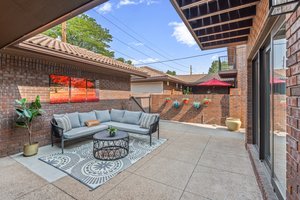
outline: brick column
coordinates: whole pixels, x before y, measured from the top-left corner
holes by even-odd
[[[288,17],[286,26],[287,50],[287,64],[288,68],[286,73],[288,78],[287,83],[287,137],[287,178],[287,199],[289,200],[300,199],[300,174],[299,170],[300,156],[300,123],[300,102],[299,98],[300,94],[300,7],[298,10]]]

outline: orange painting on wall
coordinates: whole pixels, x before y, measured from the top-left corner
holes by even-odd
[[[69,91],[70,77],[66,76],[52,75],[50,75],[50,103],[68,103],[69,101]]]
[[[99,100],[96,89],[96,81],[94,80],[87,80],[87,102],[95,102],[99,101]]]
[[[70,101],[73,103],[82,102],[86,102],[87,98],[87,96],[86,79],[80,78],[73,78],[72,76],[71,81],[71,96]]]
[[[54,75],[50,75],[50,103],[65,103],[72,102],[70,103],[88,102],[95,102],[99,101],[98,95],[96,87],[96,81],[94,80],[89,80],[81,78],[75,78],[66,76]]]

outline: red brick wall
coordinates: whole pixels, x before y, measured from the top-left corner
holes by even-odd
[[[152,95],[151,98],[151,111],[155,113],[160,113],[162,119],[179,121],[196,123],[211,124],[225,125],[225,120],[229,115],[229,95],[210,94],[212,95]],[[193,101],[201,101],[206,97],[211,99],[211,103],[206,107],[202,108],[198,110],[193,107]],[[173,107],[173,101],[178,100],[181,104],[181,106],[177,109]],[[188,97],[190,102],[186,105],[182,104],[182,99]],[[165,102],[165,98],[169,97],[173,100],[168,103]]]
[[[287,75],[288,79],[287,84],[287,125],[287,186],[287,199],[291,200],[294,199],[300,199],[300,174],[299,170],[300,156],[300,128],[299,124],[300,114],[300,103],[299,99],[300,93],[300,33],[300,7],[296,12],[295,12],[288,18],[286,26],[287,31],[286,36],[288,40],[287,45],[287,59],[288,57],[287,66],[288,66]]]
[[[64,113],[78,111],[90,111],[96,109],[104,109],[117,108],[130,109],[129,97],[130,93],[130,76],[120,77],[74,69],[70,66],[63,66],[58,63],[54,63],[44,60],[37,60],[26,57],[14,56],[12,55],[0,54],[0,143],[0,157],[22,151],[23,144],[27,142],[26,131],[23,129],[15,127],[14,122],[16,115],[14,111],[14,99],[27,98],[31,101],[40,94],[43,108],[47,113],[37,120],[33,128],[34,131],[33,140],[38,142],[42,145],[49,144],[50,140],[50,119],[54,113]],[[57,104],[49,104],[50,95],[49,92],[49,74],[69,75],[70,76],[94,79],[99,81],[99,89],[100,101],[92,103],[79,103]]]

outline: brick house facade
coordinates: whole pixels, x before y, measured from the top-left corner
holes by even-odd
[[[299,85],[300,63],[300,7],[298,10],[287,17],[286,27],[287,49],[287,63],[288,69],[286,73],[288,78],[287,91],[287,144],[287,199],[300,199],[300,189],[299,191],[300,184],[299,167],[300,159],[299,144],[300,140],[299,123],[299,111],[300,103],[299,98],[300,94],[299,89],[300,89]]]
[[[42,55],[28,54],[30,52],[17,49],[8,48],[0,51],[0,106],[1,110],[0,115],[0,139],[1,143],[0,150],[0,157],[10,155],[22,151],[23,145],[28,142],[25,129],[15,127],[15,122],[16,116],[14,107],[16,99],[25,98],[30,102],[39,94],[41,98],[42,108],[47,112],[37,120],[33,128],[33,141],[37,141],[41,145],[45,145],[50,143],[50,120],[54,114],[67,113],[76,111],[81,112],[96,110],[117,108],[115,109],[131,109],[130,92],[130,72],[121,72],[108,73],[111,71],[101,68],[95,70],[96,66],[93,68],[87,68],[88,65],[83,65],[78,62],[66,61],[61,61],[50,56],[44,57]],[[92,79],[97,81],[96,89],[100,99],[100,102],[50,104],[50,97],[49,76],[52,74],[70,76],[79,78]]]

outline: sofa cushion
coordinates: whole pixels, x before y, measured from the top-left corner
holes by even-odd
[[[70,120],[71,122],[72,128],[77,128],[81,126],[80,123],[78,112],[73,112],[75,113],[68,113],[66,114]]]
[[[126,110],[123,117],[121,121],[123,123],[133,124],[138,125],[139,123],[142,112],[136,112],[128,111]]]
[[[107,125],[99,124],[101,125],[90,127],[83,127],[75,128],[64,133],[64,137],[67,139],[71,139],[85,136],[92,135],[100,131],[106,130],[108,127]]]
[[[65,132],[71,130],[72,128],[71,122],[67,115],[54,115],[54,118],[57,124],[60,128],[63,128],[63,132]]]
[[[151,124],[152,124],[156,121],[157,117],[157,114],[153,114],[143,113],[142,114],[140,122],[140,126],[141,128],[145,128],[149,129]]]
[[[109,111],[110,110],[95,110],[95,113],[97,118],[101,123],[111,121],[111,117]]]
[[[103,123],[103,124],[117,128],[119,130],[135,133],[141,134],[145,135],[149,133],[149,129],[147,129],[139,127],[139,125],[129,124],[122,123],[118,122],[116,122],[110,121],[112,122],[107,122]]]
[[[118,110],[112,109],[111,112],[111,121],[120,122],[121,122],[122,119],[125,112],[125,110]]]
[[[89,120],[97,120],[95,113],[96,112],[91,111],[93,112],[79,113],[80,126],[81,125],[82,127],[85,126],[85,122]]]

